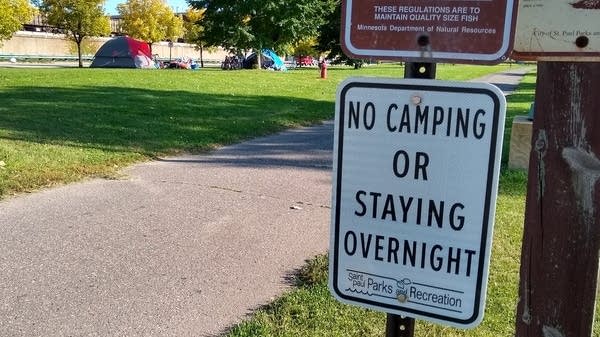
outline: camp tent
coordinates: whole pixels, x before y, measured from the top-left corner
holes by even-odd
[[[149,47],[147,43],[129,37],[121,36],[112,39],[108,41],[98,50],[90,67],[123,68],[154,68],[154,63],[152,59]]]
[[[275,70],[279,70],[283,71],[287,70],[287,69],[284,63],[281,59],[273,50],[269,49],[261,49],[261,64],[264,69],[270,68]],[[251,53],[243,62],[243,68],[248,69],[252,69],[257,62],[257,57],[256,53]]]
[[[262,51],[264,55],[265,55],[272,59],[273,63],[273,68],[276,70],[280,70],[284,71],[287,70],[285,65],[283,61],[273,50],[267,49],[263,49]]]

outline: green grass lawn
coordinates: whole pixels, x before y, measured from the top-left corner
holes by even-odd
[[[291,127],[311,124],[333,117],[335,89],[338,83],[350,76],[383,76],[402,77],[403,69],[400,65],[386,64],[355,70],[345,67],[330,68],[328,80],[320,80],[318,68],[295,70],[284,73],[264,71],[223,71],[219,69],[205,69],[196,71],[119,69],[115,70],[66,68],[62,69],[0,69],[0,199],[14,194],[32,191],[45,187],[77,181],[89,177],[115,177],[123,166],[168,154],[205,151],[219,145],[228,144]],[[508,68],[504,65],[492,67],[447,65],[438,67],[438,78],[460,80],[473,78]]]

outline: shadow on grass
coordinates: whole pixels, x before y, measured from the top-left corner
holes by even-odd
[[[532,96],[535,91],[535,84],[525,83],[523,83],[519,88],[519,89],[524,91],[517,92],[512,94],[510,98],[510,102],[513,103],[532,103]]]
[[[312,124],[320,120],[332,118],[334,106],[332,102],[264,95],[248,96],[221,95],[133,88],[91,86],[76,88],[10,88],[3,90],[3,105],[0,110],[0,138],[95,148],[106,150],[139,152],[151,156],[183,151],[195,152],[210,149],[216,145],[232,143],[295,126]]]
[[[313,124],[333,117],[333,102],[265,95],[246,95],[242,96],[117,87],[89,86],[76,88],[42,88],[16,87],[3,90],[3,104],[0,108],[0,138],[87,148],[101,149],[105,151],[133,152],[156,158],[163,155],[181,152],[202,152],[223,144],[230,144],[296,126]],[[268,166],[284,166],[331,170],[332,126],[329,122],[320,128],[295,130],[293,141],[277,135],[221,149],[210,156],[187,158],[169,158],[160,160],[180,162],[205,162],[237,166],[263,167]]]

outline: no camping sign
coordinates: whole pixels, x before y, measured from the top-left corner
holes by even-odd
[[[505,112],[505,98],[499,89],[486,83],[464,83],[427,80],[354,78],[344,81],[338,89],[336,107],[330,260],[330,290],[340,301],[386,312],[466,328],[477,326],[482,319],[485,302]]]

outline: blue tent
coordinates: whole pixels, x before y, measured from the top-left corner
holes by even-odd
[[[284,63],[274,51],[269,49],[262,49],[261,56],[261,64],[263,68],[271,68],[275,70],[286,71],[287,69]],[[247,69],[251,69],[257,62],[256,61],[257,56],[256,53],[251,53],[243,62],[243,68]]]
[[[262,49],[262,53],[266,56],[272,59],[274,63],[273,68],[276,70],[286,71],[287,69],[284,63],[281,59],[273,50],[267,49]]]

